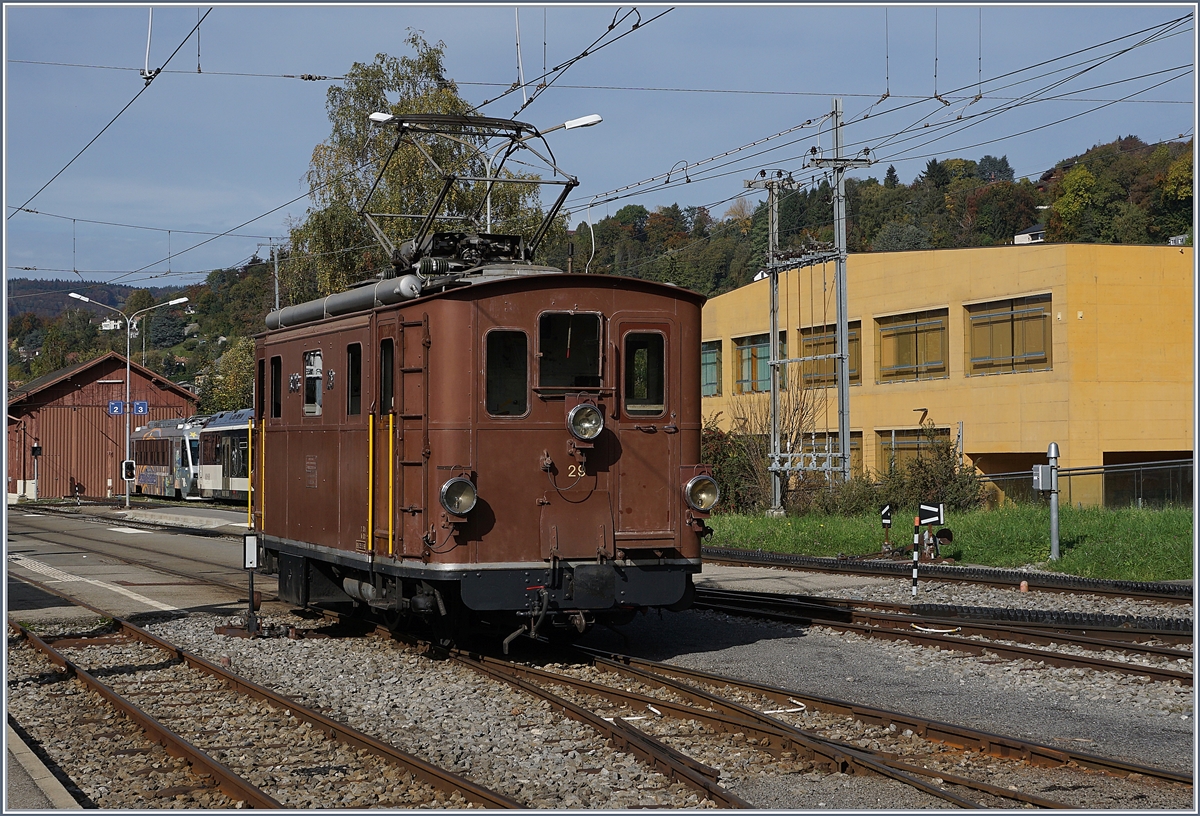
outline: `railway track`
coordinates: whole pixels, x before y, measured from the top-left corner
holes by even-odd
[[[1150,640],[1168,640],[1177,644],[1191,642],[1190,621],[1182,621],[1177,628],[1131,629],[1116,627],[1076,627],[1054,624],[1016,624],[1006,621],[982,622],[945,615],[913,614],[912,606],[704,588],[697,590],[695,607],[804,625],[816,624],[871,637],[897,640],[980,655],[990,653],[1008,659],[1033,660],[1056,666],[1146,676],[1153,680],[1193,686],[1193,674],[1177,667],[1192,662],[1193,652],[1144,642]],[[1085,650],[1131,655],[1131,662],[1087,656]],[[1038,649],[1018,644],[1035,644],[1050,648]],[[1181,631],[1185,622],[1189,630]]]
[[[1146,796],[1144,784],[1176,786],[1173,796],[1189,800],[1192,775],[1052,747],[897,713],[735,680],[620,655],[606,656],[592,650],[575,650],[570,662],[529,665],[468,650],[445,650],[447,658],[551,702],[554,707],[631,748],[644,740],[659,756],[646,755],[662,771],[694,785],[722,807],[751,806],[727,787],[746,782],[746,775],[783,775],[808,773],[868,775],[908,787],[931,799],[961,807],[1076,807],[1035,792],[1077,784],[1079,774],[1104,774],[1107,801],[1137,803]],[[412,639],[379,626],[374,633],[417,645]]]
[[[104,702],[95,725],[121,718],[190,766],[193,782],[166,788],[172,797],[217,789],[233,802],[252,807],[274,809],[360,806],[461,808],[468,806],[519,808],[521,804],[410,755],[176,647],[140,627],[115,618],[97,628],[75,635],[44,638],[17,623],[9,626],[46,660],[23,660],[34,681],[78,682],[89,695]],[[164,789],[149,789],[143,796],[149,801],[163,797]],[[36,671],[39,663],[57,666],[57,672]]]
[[[1079,593],[1149,600],[1164,603],[1192,604],[1194,591],[1190,585],[1161,582],[1115,581],[1049,573],[951,565],[943,563],[920,563],[919,574],[922,579],[1005,588],[1015,587],[1025,582],[1030,590],[1061,593]],[[886,559],[881,556],[857,558],[828,558],[726,548],[705,547],[701,553],[705,562],[735,566],[762,567],[866,576],[888,576],[901,577],[912,574],[912,558]]]
[[[597,682],[612,685],[640,686],[650,693],[681,694],[701,705],[739,705],[739,712],[767,728],[786,724],[792,731],[852,750],[867,748],[889,763],[898,755],[906,757],[897,767],[907,772],[951,781],[946,769],[963,768],[974,771],[973,776],[1005,776],[1005,769],[978,760],[982,757],[1051,772],[1049,776],[1031,775],[1027,783],[1049,789],[1064,788],[1064,781],[1051,778],[1058,772],[1098,774],[1135,783],[1128,793],[1131,801],[1139,801],[1138,787],[1144,782],[1181,786],[1178,792],[1189,799],[1194,775],[1046,745],[901,713],[763,684],[741,681],[702,671],[620,655],[609,655],[590,649],[580,649],[585,657],[571,673],[591,675]],[[951,784],[992,796],[1048,807],[1057,806],[1051,800],[1039,803],[1007,784],[1001,791],[993,781],[963,777]],[[852,735],[851,743],[834,736],[830,734]],[[663,710],[655,699],[645,704]]]

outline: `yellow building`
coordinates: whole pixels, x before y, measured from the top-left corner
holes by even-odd
[[[963,454],[984,474],[1020,472],[1045,461],[1048,443],[1058,442],[1063,469],[1192,458],[1194,447],[1194,256],[1192,247],[1061,244],[1036,244],[985,248],[857,254],[848,257],[851,450],[855,470],[883,472],[922,445],[922,417],[956,443],[961,422]],[[710,300],[703,311],[702,410],[725,428],[762,433],[768,376],[769,281],[764,279]],[[783,358],[834,353],[835,271],[832,263],[780,274],[779,319]],[[787,366],[784,402],[792,412],[805,405],[804,447],[820,450],[837,440],[837,406],[833,359]],[[1098,496],[1074,498],[1088,504],[1104,501]]]

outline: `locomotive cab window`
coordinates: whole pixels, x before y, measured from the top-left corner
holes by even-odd
[[[486,358],[486,409],[489,414],[497,416],[523,416],[528,411],[528,340],[524,331],[494,330],[487,333]]]
[[[304,352],[304,416],[321,416],[322,396],[322,355],[320,350]]]
[[[559,313],[547,312],[539,317],[539,386],[553,388],[599,388],[601,384],[600,367],[600,316],[595,314]]]
[[[394,379],[394,343],[391,338],[381,339],[379,362],[380,366],[379,389],[379,411],[382,416],[391,412],[394,406]]]
[[[631,333],[625,335],[623,359],[624,369],[624,402],[626,415],[634,416],[661,415],[665,409],[665,337],[658,333]]]
[[[270,365],[271,371],[271,418],[277,418],[281,417],[282,396],[282,361],[280,356],[271,357]]]
[[[355,343],[347,346],[347,377],[348,381],[347,394],[347,415],[361,415],[361,380],[362,348],[361,344]]]

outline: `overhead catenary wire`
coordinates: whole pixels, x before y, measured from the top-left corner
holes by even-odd
[[[45,183],[18,208],[7,216],[5,220],[10,220],[19,212],[30,203],[68,168],[116,121],[150,86],[162,69],[160,68],[153,75],[147,77],[144,85],[124,107],[61,169]],[[164,63],[163,67],[169,63],[191,36],[191,34],[199,28],[200,23],[212,11],[211,7],[196,25],[176,48]],[[147,47],[149,50],[149,38]]]
[[[1083,49],[1078,49],[1069,53],[1022,68],[1006,72],[988,80],[989,82],[1017,75],[1032,69],[1036,68],[1069,58],[1085,52],[1101,48],[1116,42],[1127,40],[1131,37],[1151,32],[1156,32],[1141,42],[1092,59],[1094,60],[1107,61],[1158,39],[1165,35],[1174,36],[1169,34],[1172,27],[1177,27],[1186,21],[1190,20],[1190,17],[1181,17],[1161,24],[1145,28],[1138,31],[1102,42]],[[592,196],[591,199],[596,202],[617,200],[629,196],[621,194],[644,185],[651,184],[664,178],[669,174],[660,174],[641,181]],[[756,141],[744,146],[692,164],[687,166],[689,170],[752,147],[756,146],[792,132],[805,125],[801,125]],[[875,151],[889,140],[909,132],[914,126],[924,121],[924,116],[914,124],[902,129],[891,136],[885,138],[884,143],[875,145]],[[1001,107],[1000,112],[1025,104],[1031,104],[1030,93],[1015,99],[1017,104],[1007,108]],[[911,103],[907,105],[901,105],[876,116],[884,115],[890,112],[895,112],[916,103]],[[873,140],[864,140],[859,142],[851,142],[846,147],[871,144]],[[1078,67],[1079,64],[1058,69],[1051,74]],[[583,197],[581,196],[573,202],[567,202],[572,206],[579,206]],[[1061,80],[1060,82],[1052,84],[1051,88],[1061,84],[1068,80]],[[959,93],[964,88],[959,88],[948,93]],[[1127,96],[1113,101],[1122,101],[1128,99],[1130,95]],[[1022,82],[1033,81],[1037,77],[1022,80]],[[923,101],[932,101],[931,97],[925,97]],[[851,124],[862,119],[856,119],[846,124]],[[1096,67],[1095,63],[1086,70]],[[1081,70],[1076,76],[1086,72]],[[982,116],[982,112],[972,116]],[[699,180],[700,176],[696,175],[695,180]],[[655,190],[662,190],[661,186]],[[1078,93],[1083,91],[1071,92]]]

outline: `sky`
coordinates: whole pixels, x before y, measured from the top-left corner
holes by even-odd
[[[380,52],[403,57],[409,28],[445,45],[446,72],[481,115],[518,119],[543,129],[591,113],[604,117],[596,127],[557,131],[548,137],[559,166],[581,181],[567,203],[571,226],[610,215],[627,204],[705,206],[719,218],[739,196],[756,203],[766,194],[743,185],[762,171],[790,173],[797,182],[817,183],[827,171],[804,165],[814,155],[833,156],[829,115],[834,97],[844,100],[846,154],[865,154],[877,162],[851,175],[881,179],[891,164],[908,184],[934,159],[1006,156],[1018,176],[1036,177],[1059,161],[1121,136],[1135,135],[1149,143],[1193,136],[1196,115],[1194,6],[1140,3],[1135,5],[684,5],[670,6],[556,5],[155,5],[147,58],[149,6],[14,4],[4,6],[4,250],[7,275],[161,286],[200,282],[209,270],[242,264],[265,243],[282,240],[310,204],[304,179],[314,146],[329,136],[326,91],[354,62],[369,62]],[[161,72],[147,88],[140,74],[147,64]],[[528,86],[483,105],[522,78]],[[548,88],[535,93],[547,68]],[[302,73],[331,78],[305,82]]]

